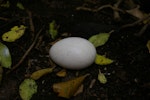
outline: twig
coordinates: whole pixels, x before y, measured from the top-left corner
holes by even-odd
[[[29,21],[30,27],[32,38],[33,40],[34,34],[32,33],[35,33],[35,30],[32,18],[32,14],[31,11],[27,10],[27,12],[29,17]]]
[[[116,11],[119,11],[124,13],[125,12],[121,9],[115,7],[109,4],[105,5],[104,5],[98,8],[94,9],[86,7],[80,6],[82,7],[77,7],[76,10],[81,10],[88,11],[97,12],[105,8],[110,8]]]
[[[141,36],[146,30],[150,23],[150,22],[146,24],[145,24],[137,34],[134,35],[138,36]],[[150,19],[149,18],[149,20],[150,20]]]
[[[0,17],[0,20],[8,21],[9,19],[8,18]]]
[[[118,11],[114,10],[114,19],[116,20],[120,20],[120,16]],[[115,8],[118,8],[122,1],[123,0],[118,0],[118,2],[113,5]]]
[[[138,20],[132,23],[124,25],[119,29],[121,29],[134,26],[138,24],[147,19],[149,19],[150,15],[150,14],[144,18]]]
[[[29,11],[27,10],[28,15],[29,17],[29,21],[31,32],[33,32],[34,34],[35,30],[34,25],[33,24],[32,15],[31,11]]]
[[[40,34],[43,29],[42,27],[37,34],[33,42],[25,53],[17,64],[13,66],[11,70],[10,70],[5,74],[8,74],[13,71],[21,65],[21,64],[30,52],[34,46],[37,41],[38,38]]]

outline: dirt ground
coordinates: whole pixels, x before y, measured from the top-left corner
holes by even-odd
[[[136,24],[134,23],[140,20],[134,16],[128,13],[118,10],[114,10],[114,6],[109,7],[96,11],[98,7],[105,5],[114,5],[118,0],[51,0],[20,0],[26,9],[23,10],[19,9],[16,4],[19,0],[10,0],[10,8],[0,7],[0,35],[7,31],[12,27],[16,25],[24,24],[27,28],[24,35],[21,38],[14,42],[4,42],[1,38],[0,41],[9,47],[12,58],[12,69],[4,69],[3,74],[3,78],[0,87],[0,100],[21,100],[19,93],[19,86],[21,82],[33,72],[39,69],[45,68],[52,67],[49,56],[49,49],[54,41],[63,38],[73,36],[82,37],[87,39],[93,35],[100,33],[109,32],[114,30],[106,44],[102,46],[96,48],[98,54],[104,55],[109,58],[114,60],[113,64],[102,66],[95,64],[93,64],[89,67],[85,69],[77,71],[71,70],[67,70],[67,77],[61,78],[55,74],[63,68],[57,65],[52,73],[48,74],[37,80],[38,88],[38,92],[34,94],[31,100],[65,100],[65,98],[58,97],[56,93],[53,91],[52,86],[55,83],[61,82],[81,75],[90,74],[90,76],[85,79],[83,83],[84,87],[82,92],[79,94],[70,98],[70,100],[150,100],[150,54],[148,49],[146,46],[148,40],[150,40],[150,31],[149,22],[145,30],[143,27],[147,24],[143,24],[142,21]],[[48,33],[49,23],[53,20],[55,20],[58,26],[59,34],[55,40],[51,39],[50,35]],[[99,68],[103,74],[104,73],[106,77],[108,82],[105,84],[101,84],[97,79]],[[139,4],[141,7],[140,11],[142,11],[148,14],[150,10],[145,8],[147,3],[140,2],[140,0],[136,0],[135,4]],[[128,9],[128,2],[122,2],[118,8],[124,11]],[[24,55],[28,49],[33,43],[34,45],[25,57],[23,60],[23,54]],[[115,11],[119,12],[120,17],[115,19],[114,14]],[[39,34],[37,41],[34,43],[35,37]],[[93,80],[95,81],[90,89],[90,85]],[[5,0],[1,0],[0,3],[5,3]],[[19,62],[19,66],[15,67]],[[22,60],[24,61],[20,62],[21,58]],[[142,28],[144,31],[141,32]]]

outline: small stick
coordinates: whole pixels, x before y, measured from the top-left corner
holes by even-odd
[[[34,34],[35,30],[34,25],[33,24],[32,15],[31,11],[28,11],[27,9],[28,17],[29,15],[29,20],[31,32],[33,32]]]
[[[137,36],[141,36],[146,30],[149,25],[150,24],[145,24],[137,34],[134,34]]]

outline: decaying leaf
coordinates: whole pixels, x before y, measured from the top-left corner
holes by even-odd
[[[149,39],[146,45],[149,51],[150,54],[150,41]]]
[[[65,69],[62,70],[55,74],[58,76],[61,77],[65,77],[66,75],[67,74]]]
[[[43,76],[47,74],[52,72],[54,68],[47,68],[43,69],[33,72],[30,77],[35,80],[37,80]]]
[[[7,32],[2,35],[2,40],[8,42],[13,42],[20,38],[24,33],[26,28],[24,25],[19,26],[21,27],[16,26],[12,27],[11,30]]]
[[[26,79],[20,84],[19,89],[19,93],[22,99],[23,100],[29,100],[33,97],[31,96],[37,92],[37,87],[38,87],[35,81],[36,80],[30,79]]]
[[[71,80],[65,81],[67,82],[62,82],[53,84],[53,88],[54,92],[58,93],[58,96],[61,97],[68,98],[68,99],[74,95],[74,94],[78,89],[81,85],[86,76],[87,76],[89,75],[86,75],[82,76],[75,78]]]
[[[108,40],[110,36],[110,33],[100,33],[96,35],[93,35],[93,36],[89,38],[89,41],[96,47],[104,45]]]
[[[107,81],[107,79],[103,73],[102,74],[100,70],[99,69],[98,79],[100,83],[105,84]]]
[[[49,24],[49,34],[50,34],[52,39],[55,39],[57,37],[58,33],[55,20],[54,20],[50,23]]]
[[[99,65],[107,65],[113,63],[113,60],[110,59],[105,57],[106,56],[104,56],[97,54],[96,56],[95,63]]]
[[[10,53],[8,47],[0,42],[0,65],[5,68],[11,68],[11,66],[12,62]]]

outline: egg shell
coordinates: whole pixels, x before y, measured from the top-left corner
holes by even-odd
[[[68,37],[70,38],[66,38],[59,41],[54,44],[50,49],[49,53],[52,60],[57,64],[62,67],[69,69],[77,70],[85,68],[89,66],[94,62],[96,55],[96,50],[92,43],[87,40],[83,38],[77,37]]]

